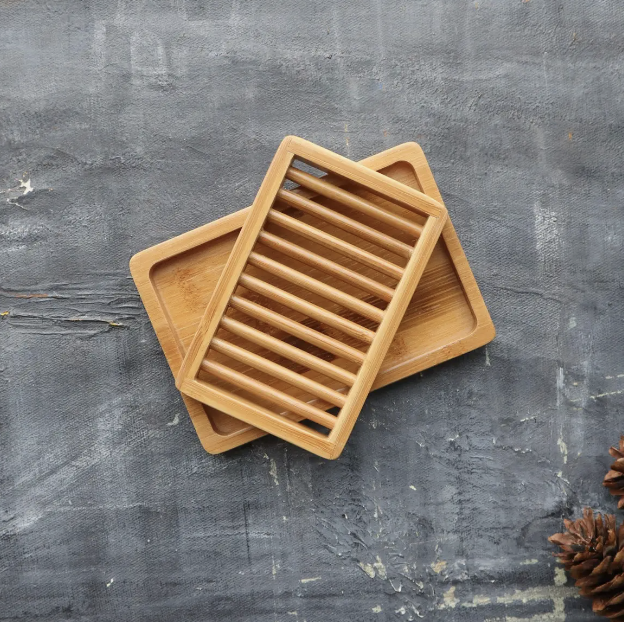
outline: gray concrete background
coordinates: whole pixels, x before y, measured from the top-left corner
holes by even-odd
[[[310,3],[302,0],[211,2],[198,1],[0,1],[0,620],[308,622],[378,620],[591,620],[592,614],[554,564],[546,538],[586,504],[611,512],[616,506],[600,484],[610,462],[607,451],[623,430],[624,386],[623,266],[624,12],[617,0],[475,0]],[[487,347],[372,394],[341,459],[330,463],[270,438],[221,456],[209,456],[200,446],[128,272],[128,260],[134,252],[249,205],[279,140],[292,132],[356,159],[412,139],[423,145],[497,328],[499,337]]]

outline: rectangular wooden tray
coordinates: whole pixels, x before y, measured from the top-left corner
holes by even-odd
[[[304,139],[290,135],[282,141],[272,161],[177,376],[177,387],[186,394],[327,459],[335,459],[342,451],[446,221],[446,207],[421,192]]]
[[[483,345],[494,337],[494,328],[475,281],[451,223],[447,221],[444,229],[373,386],[378,388]],[[248,212],[241,211],[138,253],[131,261],[131,271],[173,373],[177,371]],[[263,432],[187,397],[183,396],[202,445],[211,453],[219,453],[262,436]],[[442,201],[421,148],[414,143],[407,143],[367,159],[361,163]]]

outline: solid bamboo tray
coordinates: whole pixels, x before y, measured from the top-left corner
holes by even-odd
[[[335,459],[342,451],[447,218],[446,207],[426,195],[299,137],[285,137],[274,157],[177,376],[177,388],[188,395],[325,458]],[[289,183],[308,194],[298,195]],[[337,413],[326,412],[333,406]]]
[[[451,223],[447,221],[442,235],[425,270],[417,292],[410,304],[373,386],[378,388],[483,345],[494,337],[494,328]],[[173,373],[178,371],[183,357],[247,214],[248,208],[136,254],[131,261],[131,271]],[[184,399],[203,447],[211,453],[219,453],[260,437],[263,432],[184,395]],[[365,165],[414,188],[442,201],[422,151],[416,143],[408,143],[362,161]]]

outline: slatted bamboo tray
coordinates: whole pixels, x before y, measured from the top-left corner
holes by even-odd
[[[175,381],[181,392],[323,457],[334,460],[341,453],[446,221],[446,207],[426,195],[303,139],[291,136],[283,140],[270,166]],[[312,199],[293,192],[288,183],[313,193]],[[289,343],[294,337],[306,342],[307,349]],[[364,222],[367,217],[376,220],[374,227]],[[278,203],[288,208],[288,213],[275,208]],[[338,410],[335,414],[327,412],[328,405]],[[306,171],[311,165],[315,174]]]
[[[439,240],[373,385],[373,389],[382,387],[486,344],[494,337],[495,331],[482,297],[453,227],[449,219]],[[235,213],[147,249],[135,255],[130,262],[131,272],[173,374],[178,372],[182,360],[250,208]],[[217,454],[234,448],[263,436],[265,432],[183,394],[183,399],[202,445],[210,453]],[[442,200],[422,150],[416,143],[407,143],[365,159],[362,164],[423,192],[441,202]]]

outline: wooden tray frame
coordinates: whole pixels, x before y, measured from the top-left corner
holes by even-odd
[[[395,339],[396,351],[391,349],[376,378],[373,390],[484,345],[494,338],[495,330],[486,307],[450,220],[448,220],[438,243],[438,254],[448,255],[450,265],[441,269],[448,273],[450,268],[461,289],[464,311],[471,314],[470,326],[453,326],[453,309],[446,309],[439,320],[445,323],[443,337],[437,336],[436,342],[427,345],[428,349],[411,355],[411,350],[417,350],[419,334],[422,341],[422,327],[418,325],[421,318],[429,322],[436,321],[437,306],[443,311],[445,302],[435,303],[435,292],[425,294],[424,281],[430,280],[425,273],[421,287],[428,300],[425,310],[420,309],[415,317],[403,322]],[[199,310],[176,309],[174,314],[165,290],[159,287],[154,276],[161,266],[165,266],[206,245],[231,238],[234,232],[242,226],[248,214],[248,208],[135,254],[130,263],[131,272],[174,376],[179,370],[189,339],[181,337],[180,318],[184,312],[184,321],[196,326],[201,315]],[[235,420],[183,394],[184,400],[202,445],[209,453],[218,454],[265,435],[263,431]],[[441,197],[421,148],[415,143],[406,143],[363,160],[362,164],[374,170],[384,170],[441,202]],[[215,257],[215,270],[224,265],[224,257]],[[186,286],[184,275],[175,273],[179,286]],[[410,306],[418,307],[419,290]],[[405,167],[409,172],[394,171],[393,167]],[[435,277],[436,282],[445,280],[442,273]],[[210,292],[201,292],[205,300]]]
[[[336,459],[342,452],[389,347],[447,219],[447,212],[444,206],[421,192],[301,138],[289,135],[282,142],[273,159],[207,308],[177,376],[176,383],[181,392],[327,459]],[[289,417],[261,406],[254,394],[253,401],[247,400],[199,377],[207,352],[217,346],[216,334],[225,320],[226,311],[234,302],[233,296],[241,284],[248,289],[256,281],[247,284],[244,275],[260,234],[269,223],[271,214],[282,215],[274,209],[278,194],[295,159],[304,161],[331,174],[335,174],[409,210],[425,218],[420,234],[404,269],[388,263],[400,276],[387,307],[383,312],[373,307],[381,316],[376,331],[367,331],[370,341],[345,396],[318,382],[313,383],[318,396],[331,391],[340,407],[337,415],[333,416],[283,393],[284,407],[290,403],[301,410],[300,414],[330,428],[328,435]],[[301,381],[301,376],[243,348],[234,351],[268,366],[267,373],[283,375],[289,371],[294,386]],[[231,381],[245,383],[250,376],[232,371],[229,367],[206,361],[213,373],[236,374]],[[306,315],[315,308],[300,297],[306,290],[299,286],[294,297],[295,304],[301,304]],[[277,392],[265,383],[250,384],[271,397]],[[344,292],[338,289],[324,294],[337,302]],[[341,316],[328,311],[326,321],[341,321]],[[375,267],[385,261],[372,255]],[[279,270],[290,269],[285,264],[274,262]],[[308,232],[322,231],[308,225],[304,225]],[[237,347],[222,341],[227,351]],[[322,284],[306,276],[306,283]],[[348,253],[355,253],[359,247],[352,246]],[[265,293],[266,297],[273,298],[273,293]],[[293,271],[295,278],[303,273]],[[349,321],[350,328],[359,326]],[[336,188],[328,182],[327,188]],[[264,262],[264,255],[257,255]],[[364,330],[353,328],[356,333]]]

